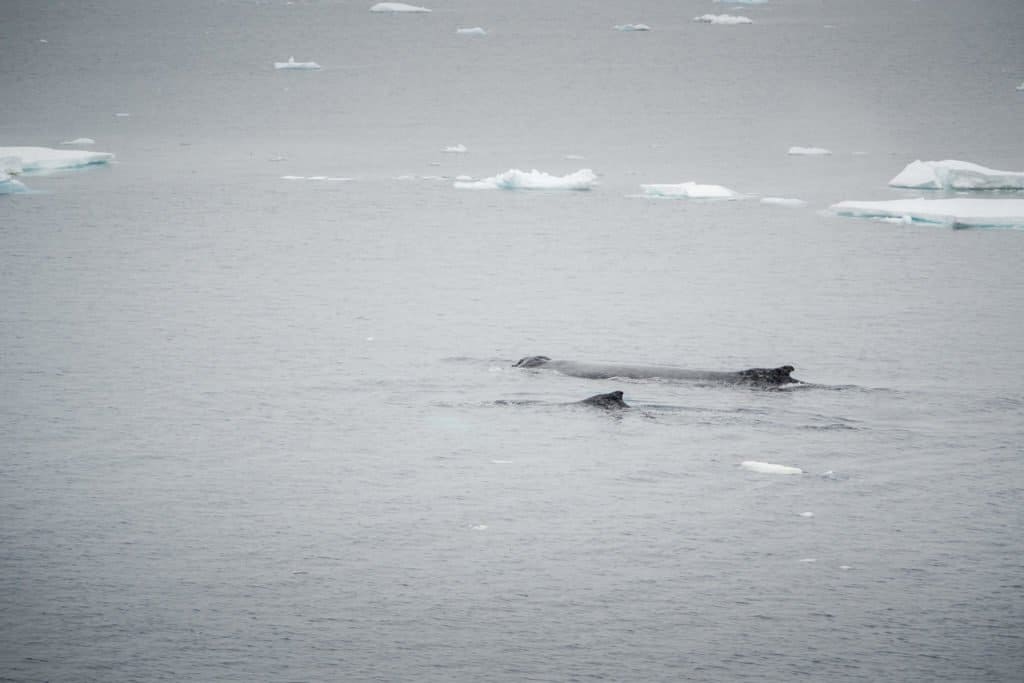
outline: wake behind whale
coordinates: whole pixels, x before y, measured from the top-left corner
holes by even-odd
[[[520,359],[513,367],[549,369],[570,376],[591,379],[607,379],[616,378],[706,381],[728,384],[742,384],[755,386],[774,387],[789,384],[799,384],[803,382],[790,376],[794,369],[792,365],[785,365],[774,368],[753,368],[737,371],[707,371],[686,369],[673,366],[606,363],[594,363],[565,360],[553,360],[546,356],[529,356]]]

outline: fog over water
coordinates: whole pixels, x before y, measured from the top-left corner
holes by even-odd
[[[770,0],[760,5],[689,0],[631,2],[424,0],[431,13],[370,13],[372,3],[336,0],[6,1],[0,5],[0,145],[114,152],[114,163],[16,177],[30,192],[0,195],[0,681],[1018,681],[1024,662],[1024,229],[971,229],[837,217],[826,210],[838,201],[955,197],[1024,199],[1024,192],[957,193],[888,187],[910,161],[953,159],[1024,172],[1024,4],[1016,0]],[[778,387],[652,378],[593,379],[512,364],[539,353],[557,359],[731,371],[792,365],[803,384]],[[513,169],[562,177],[592,168],[590,190],[458,189]],[[723,200],[645,196],[642,185],[721,185],[740,197]],[[575,402],[617,389],[632,408],[612,412]],[[705,13],[749,16],[752,24],[716,25],[692,21]],[[291,57],[321,69],[274,69]],[[791,147],[822,148],[831,154],[788,154]]]

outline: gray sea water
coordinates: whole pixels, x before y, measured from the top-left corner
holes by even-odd
[[[885,186],[911,160],[957,158],[1013,171],[1024,168],[1024,4],[1017,0],[775,0],[753,7],[694,0],[624,2],[437,0],[431,14],[374,15],[366,2],[203,0],[5,0],[0,6],[0,145],[51,145],[85,135],[118,158],[111,166],[23,178],[35,193],[0,197],[0,681],[1019,681],[1024,661],[1024,232],[878,223],[823,215],[835,201],[919,196]],[[532,354],[725,370],[790,363],[809,385],[775,390],[647,380],[595,381],[509,367]],[[491,176],[513,167],[562,174],[592,167],[601,181],[588,193],[453,190],[454,175]],[[756,195],[801,198],[808,206],[638,199],[639,184],[693,181]],[[566,403],[618,388],[634,408],[618,415]],[[750,26],[707,26],[691,19],[706,12],[749,15]],[[802,468],[803,475],[758,474],[740,467],[748,459]],[[289,56],[323,65],[318,72],[274,71]],[[829,157],[787,156],[789,146],[825,146]],[[347,177],[348,181],[282,180],[284,175]],[[456,36],[456,27],[485,27],[487,37]],[[613,25],[640,22],[651,32],[621,33]]]

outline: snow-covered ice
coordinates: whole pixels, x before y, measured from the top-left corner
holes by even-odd
[[[425,13],[433,11],[427,8],[402,3],[392,2],[382,2],[374,5],[370,8],[370,12],[389,13],[387,12],[400,13]]]
[[[803,470],[799,468],[790,466],[756,461],[742,461],[741,467],[753,472],[768,474],[802,474]]]
[[[20,165],[20,172],[29,173],[51,171],[106,163],[114,159],[114,155],[110,153],[75,150],[62,150],[40,147],[0,147],[0,158],[17,158]]]
[[[831,206],[828,211],[838,216],[865,218],[892,222],[933,224],[957,228],[975,227],[1024,228],[1024,199],[949,198],[932,200],[919,198],[882,201],[843,201]]]
[[[984,190],[1024,190],[1024,172],[999,171],[969,162],[955,160],[929,161],[917,160],[907,165],[896,177],[889,181],[889,186],[919,189]]]
[[[809,156],[815,156],[832,155],[831,151],[827,149],[819,147],[807,147],[793,146],[788,149],[788,155]]]
[[[456,181],[453,186],[458,189],[516,189],[539,190],[590,190],[596,182],[596,174],[590,169],[582,169],[564,176],[555,176],[536,170],[526,172],[516,169],[511,169],[503,173],[477,181]]]
[[[695,199],[723,199],[727,200],[740,199],[743,195],[723,186],[710,184],[699,184],[695,182],[685,182],[678,184],[642,184],[641,186],[644,196]]]
[[[486,36],[487,32],[484,28],[480,27],[473,27],[471,28],[459,28],[455,31],[458,35],[475,36]]]
[[[20,158],[15,157],[0,158],[0,195],[17,193],[27,191],[26,186],[17,179],[16,175],[22,172],[22,168]]]
[[[749,24],[753,23],[749,17],[724,14],[719,15],[709,14],[705,14],[694,18],[693,21],[711,24],[724,25],[728,25]]]
[[[74,139],[61,142],[62,145],[90,145],[95,144],[95,140],[91,138],[83,137]]]
[[[794,198],[770,197],[762,197],[759,203],[773,205],[796,208],[803,207],[808,203],[806,201]]]
[[[467,152],[467,147],[461,143],[453,146],[448,146],[441,150],[445,153],[461,154]]]
[[[641,31],[649,31],[652,29],[648,25],[641,23],[635,24],[623,24],[614,26],[615,30],[626,32]]]
[[[293,56],[286,62],[274,62],[275,69],[282,70],[318,70],[322,67],[316,62],[297,62]]]

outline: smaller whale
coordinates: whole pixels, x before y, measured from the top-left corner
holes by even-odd
[[[608,410],[618,410],[631,407],[623,401],[623,392],[617,390],[609,393],[594,395],[577,403],[581,404],[593,406]]]

